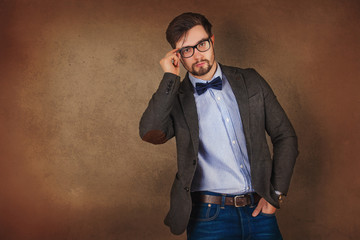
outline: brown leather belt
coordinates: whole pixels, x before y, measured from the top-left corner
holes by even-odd
[[[226,196],[225,199],[225,205],[229,205],[237,207],[243,207],[252,204],[251,199],[251,195],[253,195],[254,201],[253,203],[256,204],[258,203],[261,197],[256,193],[252,193],[254,194],[249,194],[233,196]],[[192,199],[193,203],[200,203],[219,204],[219,206],[222,202],[222,196],[210,195],[206,195],[199,193],[193,193],[192,195]]]

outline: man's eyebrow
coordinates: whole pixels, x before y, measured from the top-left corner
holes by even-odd
[[[181,47],[181,49],[189,47],[191,47],[195,46],[204,41],[210,39],[208,38],[204,38],[200,40],[194,45],[190,46]]]

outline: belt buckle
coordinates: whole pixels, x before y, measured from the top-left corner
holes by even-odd
[[[243,207],[239,205],[238,205],[236,200],[239,198],[243,198],[246,196],[244,195],[238,195],[234,197],[234,203],[235,207]]]

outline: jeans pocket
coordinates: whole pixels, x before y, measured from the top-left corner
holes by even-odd
[[[212,204],[203,203],[199,204],[193,204],[193,206],[190,218],[193,220],[198,221],[211,221],[217,218],[220,212],[220,205],[216,204]]]
[[[266,217],[271,217],[275,216],[275,213],[271,214],[260,212],[259,215]]]

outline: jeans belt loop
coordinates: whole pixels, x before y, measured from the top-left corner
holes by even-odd
[[[222,196],[221,205],[221,209],[225,209],[225,207],[226,195],[223,194]]]
[[[250,195],[250,201],[251,199],[250,204],[251,207],[255,205],[255,203],[254,194],[252,193],[248,194]]]

